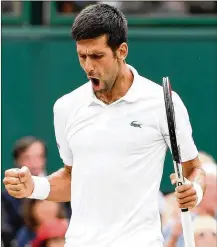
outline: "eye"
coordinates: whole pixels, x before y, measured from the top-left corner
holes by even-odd
[[[103,57],[103,55],[92,54],[94,55],[90,56],[94,59],[99,59]]]
[[[199,235],[200,237],[204,237],[204,233],[202,231]]]
[[[217,235],[215,231],[214,233],[213,231],[212,236],[216,237]]]
[[[81,59],[85,59],[86,57],[86,55],[79,54],[79,56]]]

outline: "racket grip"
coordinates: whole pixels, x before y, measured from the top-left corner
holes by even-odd
[[[194,234],[193,226],[191,216],[190,211],[185,211],[187,212],[181,212],[181,220],[183,232],[184,239],[185,243],[185,247],[195,247]]]

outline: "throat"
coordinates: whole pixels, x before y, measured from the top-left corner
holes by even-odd
[[[118,76],[115,81],[111,90],[105,91],[106,90],[100,91],[96,91],[95,93],[96,97],[104,103],[108,105],[113,103],[126,95],[129,89],[131,88],[134,78],[133,74],[130,69],[126,67],[128,69],[124,72],[126,73],[122,76]]]
[[[113,94],[107,93],[109,94],[99,93],[101,92],[96,92],[95,94],[97,98],[107,105],[109,105],[121,98],[121,96],[119,97],[115,97],[111,95]]]

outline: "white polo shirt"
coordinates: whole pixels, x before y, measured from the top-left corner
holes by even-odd
[[[129,66],[134,75],[134,81],[126,95],[114,103],[107,105],[97,99],[93,93],[91,83],[87,83],[70,93],[57,100],[54,106],[54,120],[55,132],[61,158],[66,165],[73,165],[72,174],[71,200],[72,214],[69,228],[66,234],[66,247],[161,247],[163,241],[161,230],[158,202],[158,194],[162,175],[165,156],[169,141],[164,102],[163,90],[161,86],[139,75],[133,67]],[[180,144],[182,161],[190,160],[196,157],[198,153],[192,138],[192,132],[187,111],[178,95],[174,92],[173,99],[176,113],[178,140]]]

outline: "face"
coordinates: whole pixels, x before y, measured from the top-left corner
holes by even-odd
[[[217,199],[217,180],[216,176],[207,174],[206,184],[207,184],[206,192],[205,193],[202,201],[200,205],[208,214],[215,215],[216,211]]]
[[[206,247],[204,246],[212,247],[216,247],[217,245],[217,237],[216,232],[209,230],[204,230],[196,234],[195,235],[195,243],[196,247]]]
[[[57,218],[57,216],[59,209],[59,204],[55,202],[47,201],[37,201],[33,209],[33,215],[39,225],[44,224],[42,223],[48,222]]]
[[[31,173],[36,176],[41,174],[42,173],[43,173],[46,161],[44,148],[43,144],[39,142],[35,142],[24,152],[20,155],[16,162],[19,167],[26,166],[30,169]]]
[[[89,79],[91,80],[93,89],[96,92],[109,92],[114,86],[117,78],[120,72],[120,67],[127,55],[128,49],[126,43],[121,44],[119,48],[114,52],[112,50],[107,44],[107,35],[104,35],[97,38],[78,41],[76,43],[78,56],[80,64]]]

